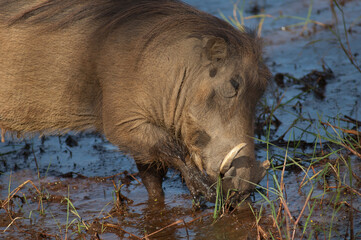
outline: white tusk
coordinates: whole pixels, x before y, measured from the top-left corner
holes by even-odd
[[[224,174],[229,170],[234,159],[237,155],[247,144],[245,143],[241,143],[235,147],[226,155],[221,164],[220,169],[220,173],[223,174]]]
[[[202,161],[198,154],[194,154],[193,156],[193,160],[195,164],[202,173],[203,171],[203,166]]]
[[[266,170],[270,168],[270,162],[268,160],[264,160],[266,161],[262,162],[262,164],[261,164],[263,168],[267,169]]]

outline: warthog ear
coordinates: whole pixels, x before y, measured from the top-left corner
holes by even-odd
[[[212,63],[219,62],[223,60],[227,57],[227,46],[226,41],[222,38],[217,37],[213,37],[209,39],[208,39],[205,45],[204,51],[205,49],[205,56],[208,58],[206,59],[212,62]]]

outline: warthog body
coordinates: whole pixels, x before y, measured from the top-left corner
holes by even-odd
[[[175,0],[0,0],[0,127],[3,132],[53,134],[94,129],[102,133],[123,151],[133,156],[150,197],[160,197],[164,194],[161,185],[167,167],[173,167],[180,171],[189,189],[194,196],[202,195],[209,199],[214,199],[215,192],[211,186],[220,174],[223,178],[223,188],[225,192],[231,189],[241,195],[248,193],[264,177],[268,163],[261,164],[254,159],[253,126],[255,106],[265,89],[269,72],[262,62],[260,42],[252,33],[238,31],[224,21]]]

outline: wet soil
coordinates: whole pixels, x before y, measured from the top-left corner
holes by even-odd
[[[124,155],[100,135],[93,133],[84,133],[53,137],[34,138],[13,142],[9,137],[5,143],[0,143],[0,197],[2,207],[0,211],[0,239],[138,239],[144,237],[148,239],[255,239],[259,236],[266,238],[279,234],[271,217],[272,211],[271,206],[263,201],[259,193],[250,198],[253,213],[248,204],[225,215],[215,222],[212,217],[214,205],[209,202],[195,209],[190,195],[178,172],[170,170],[164,182],[165,203],[148,202],[147,193],[138,176],[136,166],[131,158]],[[269,1],[246,1],[246,16],[265,12],[274,18],[265,18],[262,33],[265,43],[265,59],[274,75],[268,91],[260,103],[257,115],[256,146],[258,159],[271,159],[275,169],[282,169],[285,153],[284,148],[290,146],[288,154],[305,168],[310,164],[304,161],[304,154],[326,156],[330,148],[337,149],[337,144],[319,139],[316,134],[327,136],[334,126],[345,129],[353,129],[356,134],[360,131],[361,109],[361,73],[352,65],[327,27],[335,24],[329,8],[329,1],[324,0],[314,1],[311,19],[325,24],[323,25],[309,23],[306,28],[289,26],[301,20],[280,17],[288,15],[306,17],[310,1]],[[300,183],[305,181],[305,173],[295,164],[287,165],[284,176],[289,212],[297,217],[304,205],[312,188],[313,194],[298,225],[302,230],[306,222],[312,226],[308,230],[310,238],[350,239],[350,227],[358,240],[361,236],[361,199],[360,194],[361,159],[348,151],[340,149],[340,155],[348,159],[355,175],[349,183],[350,187],[337,192],[332,189],[341,181],[332,171],[317,184],[300,188]],[[348,41],[355,59],[360,63],[361,43],[361,1],[346,1],[343,6],[348,32]],[[218,0],[206,1],[187,0],[190,4],[216,15],[223,14],[230,17],[233,13],[232,2]],[[341,179],[349,179],[347,166],[336,156],[332,155],[319,161],[307,175],[311,179],[328,164],[339,167]],[[272,170],[259,185],[273,189],[272,175],[281,176],[281,170]],[[245,24],[253,28],[259,23],[255,20],[247,20]],[[257,224],[256,217],[260,211],[263,217]],[[276,146],[268,146],[262,140],[268,140]],[[342,35],[342,23],[337,24]],[[266,134],[270,125],[271,135]],[[319,120],[327,124],[320,126]],[[12,190],[18,190],[13,196]]]

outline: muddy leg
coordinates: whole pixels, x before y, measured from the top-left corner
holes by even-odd
[[[149,200],[152,201],[164,201],[164,193],[162,187],[162,185],[163,179],[167,171],[166,169],[162,168],[160,169],[155,166],[146,165],[137,163],[137,167],[139,171],[139,173],[143,183],[145,186],[148,192]]]

